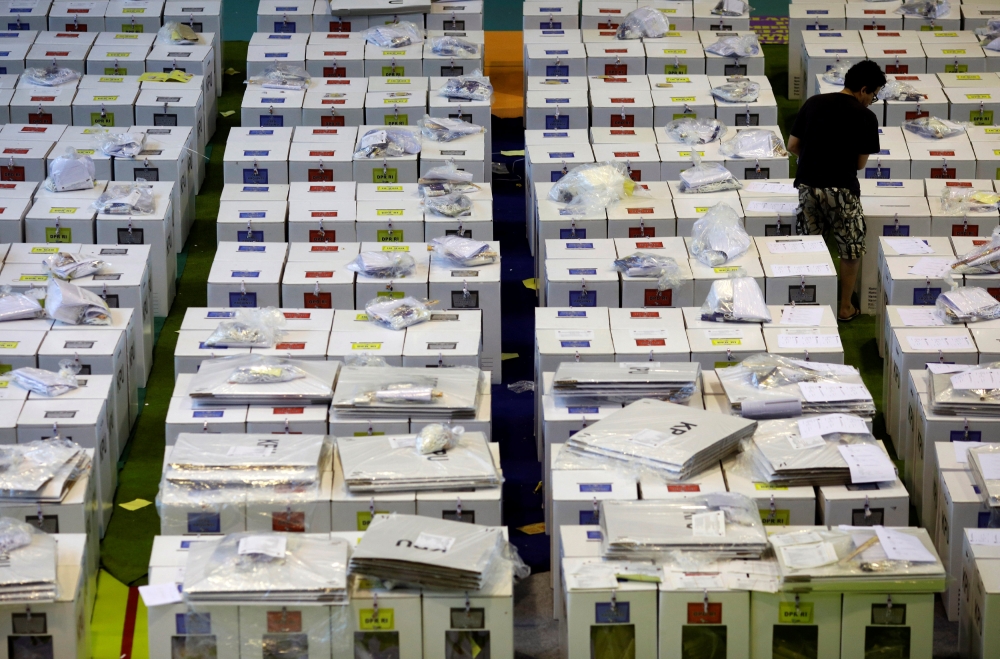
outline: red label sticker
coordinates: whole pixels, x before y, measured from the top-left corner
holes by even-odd
[[[339,135],[339,131],[335,129],[317,129],[313,128],[312,131],[313,135]]]
[[[605,75],[628,75],[628,68],[626,64],[605,64]]]
[[[889,54],[906,54],[908,50],[904,49],[884,49],[883,52],[888,55]]]
[[[3,153],[6,154],[24,155],[29,153],[30,149],[26,148],[17,148],[9,147],[4,149]]]
[[[319,218],[338,217],[338,211],[311,211],[311,217],[315,218]]]
[[[309,187],[309,192],[336,192],[336,186],[324,186],[314,185]]]
[[[277,415],[304,414],[304,407],[274,407],[273,410],[273,414]],[[287,313],[286,316],[287,319]]]
[[[979,236],[978,225],[959,224],[952,224],[952,236]]]
[[[1000,288],[987,288],[987,293],[996,299],[1000,301]]]
[[[644,306],[650,307],[650,306],[654,307],[658,306],[663,307],[667,307],[672,306],[672,290],[668,289],[668,290],[661,291],[658,289],[645,289],[644,294]]]
[[[307,170],[307,181],[312,182],[333,181],[333,170],[321,169],[311,169]]]
[[[0,184],[0,189],[15,189],[17,186],[13,184]]]
[[[611,130],[610,133],[612,135],[630,135],[634,136],[636,134],[634,130]]]
[[[600,36],[616,36],[616,31],[601,31],[603,32],[599,32]]]
[[[972,242],[974,246],[981,246],[986,244],[990,241],[983,239],[979,240],[973,240]]]
[[[65,11],[70,14],[84,14],[89,13],[89,8],[69,8]]]
[[[629,174],[631,179],[636,182],[641,181],[642,175],[641,170],[637,169],[629,169]]]
[[[887,65],[885,68],[885,72],[889,74],[908,73],[908,65]]]
[[[336,242],[336,234],[335,230],[309,230],[309,242],[314,243]]]
[[[266,611],[267,633],[298,633],[302,632],[302,611],[288,611],[286,608],[279,611]]]
[[[275,345],[275,350],[302,350],[306,348],[306,343],[302,342],[282,342]]]
[[[64,32],[60,32],[56,34],[56,38],[79,38],[79,33]]]
[[[29,98],[31,102],[51,102],[55,101],[55,96],[33,96]]]
[[[317,150],[312,150],[308,153],[312,157],[333,157],[336,153],[335,151]]]
[[[897,37],[901,36],[899,32],[880,32],[876,35],[882,37]]]
[[[947,151],[940,150],[936,151],[930,151],[928,155],[932,156],[945,157],[943,156],[954,157],[955,155],[955,151]]]
[[[627,114],[623,115],[616,113],[610,117],[610,127],[634,127],[635,124],[634,119],[634,115]]]
[[[687,624],[722,624],[722,603],[711,602],[707,603],[699,602],[688,603]]]
[[[346,56],[348,51],[324,51],[324,55],[328,57],[341,56]]]
[[[25,168],[22,166],[0,166],[0,181],[6,181],[23,182],[26,180],[25,175]]]
[[[946,182],[944,187],[965,187],[972,188],[972,183],[968,181],[956,181],[952,182]]]
[[[660,315],[658,311],[630,311],[630,318],[660,318]]]
[[[330,79],[326,81],[326,85],[347,85],[351,84],[350,79]]]
[[[335,116],[321,116],[321,126],[345,126],[345,117],[341,115]]]
[[[665,339],[661,338],[652,338],[648,339],[635,339],[636,347],[648,347],[665,346]]]
[[[620,14],[621,10],[620,9],[608,8],[601,8],[600,10],[599,8],[599,13],[606,14]]]
[[[626,53],[629,51],[625,48],[622,48],[618,49],[605,49],[605,53],[610,54],[619,54]]]
[[[20,132],[25,133],[46,133],[49,129],[40,127],[33,126],[25,126],[20,129]]]
[[[272,513],[272,531],[276,532],[295,533],[303,533],[306,531],[305,520],[305,513],[300,511],[281,511]]]
[[[66,31],[75,32],[87,32],[89,27],[85,24],[72,24],[70,23],[65,26]]]
[[[322,105],[346,105],[346,99],[322,99],[321,102]]]
[[[333,271],[306,271],[304,276],[311,279],[314,278],[332,278],[334,273]]]
[[[663,249],[663,242],[636,242],[636,249]]]
[[[915,76],[895,76],[895,80],[906,81],[914,81],[919,80],[919,76],[913,75]],[[928,98],[925,94],[923,98]]]
[[[619,27],[619,23],[609,22],[602,22],[598,23],[598,30],[615,30]]]
[[[339,246],[335,245],[315,245],[310,248],[310,252],[339,252]]]
[[[957,178],[957,171],[953,168],[932,168],[930,171],[930,178],[937,179],[952,179]]]
[[[700,492],[700,485],[696,484],[674,484],[667,486],[668,492],[680,493],[689,492]]]
[[[67,51],[47,51],[45,54],[46,57],[67,57],[70,53]]]
[[[323,69],[323,77],[330,78],[346,78],[346,67],[326,66]]]
[[[627,78],[615,77],[606,77],[604,78],[600,78],[600,80],[606,83],[623,83],[627,82]]]
[[[308,293],[304,294],[304,308],[315,309],[332,309],[332,294],[328,292],[321,292],[319,293]]]
[[[612,152],[616,158],[638,158],[641,154],[637,151],[631,151],[627,152],[623,151],[624,152]]]
[[[870,15],[883,15],[886,13],[885,10],[871,9],[865,9],[863,14]]]
[[[284,317],[290,320],[307,319],[311,319],[311,313],[307,312],[283,312]]]
[[[655,228],[651,227],[642,227],[628,227],[628,238],[650,238],[655,237]]]
[[[870,30],[883,30],[887,27],[884,25],[870,24],[864,26],[863,29],[867,31]]]
[[[28,118],[28,123],[39,125],[51,125],[53,122],[53,117],[51,113],[39,112],[41,113],[29,113]]]
[[[649,207],[644,207],[640,208],[631,208],[627,209],[627,213],[633,215],[637,214],[641,215],[654,213],[655,208]]]
[[[610,98],[610,103],[621,104],[630,104],[635,103],[635,98]]]
[[[908,121],[913,120],[924,117],[929,117],[929,111],[923,111],[919,112],[915,111],[906,111],[905,114],[905,119]]]

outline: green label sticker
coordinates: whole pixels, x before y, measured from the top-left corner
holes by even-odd
[[[673,74],[686,74],[688,71],[688,66],[683,64],[669,65],[670,64],[664,66],[664,74],[670,75]]]
[[[695,113],[681,113],[677,114],[673,114],[673,120],[675,120],[687,118],[696,119],[698,115]]]
[[[107,127],[115,127],[114,113],[110,112],[107,112],[103,114],[99,112],[92,112],[90,116],[91,120],[91,125],[99,125]]]
[[[942,31],[944,27],[935,25],[920,25],[920,31]]]
[[[964,73],[968,71],[968,64],[945,64],[945,73]]]
[[[123,67],[104,67],[104,74],[107,75],[112,76],[127,75],[127,69]]]
[[[405,67],[401,66],[382,66],[381,69],[382,73],[382,77],[405,76]]]
[[[394,630],[394,610],[391,608],[385,608],[379,607],[377,617],[375,614],[375,610],[371,608],[365,608],[359,609],[359,630]]]
[[[12,365],[6,364],[0,364],[0,374],[8,373],[9,372],[13,370],[13,369]]]
[[[377,298],[397,299],[401,299],[405,297],[405,292],[401,291],[379,291],[377,294]]]
[[[377,230],[377,238],[378,242],[386,243],[389,242],[404,242],[403,231],[398,229],[391,230]]]
[[[49,279],[47,275],[37,274],[31,275],[21,275],[18,279],[18,281],[33,282],[45,282]]]
[[[62,227],[46,227],[45,232],[45,239],[46,243],[72,243],[72,231],[70,228]]]
[[[398,182],[398,172],[396,168],[377,168],[373,170],[372,176],[373,178],[372,182],[376,184],[381,183],[394,183]]]
[[[790,511],[783,509],[774,510],[766,509],[761,509],[760,514],[762,523],[767,526],[788,526],[790,523]]]
[[[970,121],[977,126],[988,126],[993,125],[993,120],[994,114],[993,110],[986,110],[978,111],[979,110],[970,112]]]
[[[372,520],[372,513],[369,511],[359,511],[356,513],[357,521],[357,531],[366,531]],[[368,436],[368,432],[360,432],[358,433],[354,433],[355,436]],[[389,514],[389,511],[375,511],[375,514]],[[385,433],[371,433],[374,435],[381,435]]]
[[[408,114],[395,114],[388,114],[384,116],[385,124],[383,125],[392,126],[404,126],[409,125],[408,118]]]
[[[734,366],[741,362],[735,361],[718,361],[714,363],[713,368],[715,369],[726,368]]]
[[[813,619],[814,605],[810,602],[800,602],[797,606],[795,602],[779,602],[779,624],[813,624]]]

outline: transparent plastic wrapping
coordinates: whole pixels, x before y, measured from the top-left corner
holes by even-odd
[[[457,217],[468,216],[472,214],[473,203],[467,195],[462,193],[451,193],[451,194],[436,196],[425,196],[423,200],[423,207],[433,215],[444,217]]]
[[[308,602],[332,604],[346,602],[348,598],[348,561],[350,550],[347,541],[324,534],[278,533],[236,533],[217,538],[207,538],[191,545],[184,575],[183,590],[187,602],[250,603],[254,602],[303,604]]]
[[[694,145],[710,143],[720,139],[726,131],[726,126],[717,119],[681,118],[667,123],[665,129],[667,135],[675,141]]]
[[[42,262],[44,269],[52,276],[64,280],[71,280],[86,277],[100,272],[111,265],[99,258],[80,254],[74,254],[67,252],[59,252],[46,257]]]
[[[759,96],[760,84],[747,80],[741,80],[736,82],[727,83],[713,87],[710,92],[714,97],[727,102],[745,102],[743,103],[755,102]]]
[[[373,27],[363,31],[359,34],[366,42],[385,48],[398,48],[423,42],[423,30],[414,23],[403,21]]]
[[[977,246],[956,260],[951,266],[951,272],[955,274],[991,274],[1000,273],[1000,226],[993,230],[988,242]]]
[[[649,473],[670,481],[685,480],[737,451],[740,441],[752,435],[757,425],[755,421],[651,399],[642,399],[614,412],[571,436],[560,452],[556,462],[556,469],[608,469],[638,474]]]
[[[822,74],[822,79],[826,82],[835,85],[844,85],[844,77],[846,73],[854,64],[848,60],[840,60],[833,64]]]
[[[420,185],[418,189],[423,197],[438,196],[442,194],[452,194],[458,192],[470,192],[479,187],[472,184],[473,173],[458,169],[453,160],[448,162],[443,165],[431,168],[424,173],[418,180]]]
[[[379,297],[369,301],[365,306],[365,310],[371,322],[386,328],[398,331],[429,320],[431,315],[430,301],[417,299],[411,296],[396,299],[385,297]]]
[[[163,42],[175,45],[193,45],[200,44],[201,40],[198,34],[188,25],[184,23],[170,22],[166,22],[157,32],[158,42]]]
[[[561,362],[555,372],[552,393],[561,400],[571,402],[581,399],[606,401],[616,403],[631,403],[644,398],[664,400],[680,404],[686,403],[697,390],[700,382],[701,367],[698,363],[672,363],[650,362],[633,363],[619,362],[571,362]]]
[[[479,266],[497,262],[500,257],[498,253],[492,249],[489,243],[462,237],[457,235],[448,235],[432,239],[430,243],[435,253],[454,264],[467,267]]]
[[[746,358],[737,365],[716,370],[734,413],[751,418],[788,418],[806,414],[844,413],[869,418],[875,415],[875,405],[857,370],[851,366],[799,360],[776,355],[761,353]]]
[[[722,37],[712,44],[705,46],[706,52],[726,57],[740,58],[755,55],[760,52],[760,46],[756,35],[746,35],[742,36],[736,36]]]
[[[419,123],[423,137],[430,140],[440,142],[449,142],[470,135],[477,135],[486,132],[484,127],[470,123],[458,118],[438,118],[425,115]]]
[[[435,423],[426,425],[416,436],[415,442],[417,451],[423,455],[431,454],[449,450],[458,446],[459,440],[465,431],[463,426]]]
[[[43,184],[46,189],[53,192],[63,192],[79,190],[90,190],[94,188],[96,176],[95,164],[90,156],[80,154],[72,147],[68,147],[63,155],[57,157],[48,164],[48,175]]]
[[[688,169],[684,170],[680,173],[680,191],[684,193],[706,193],[742,189],[742,184],[721,162],[711,162],[709,163],[699,163]]]
[[[974,31],[979,40],[980,45],[985,49],[996,50],[1000,47],[1000,20],[996,19],[989,19],[984,27],[975,28]]]
[[[416,263],[412,256],[405,252],[360,252],[358,256],[344,267],[349,270],[368,277],[387,279],[394,279],[406,277],[413,273],[416,268]]]
[[[431,52],[436,55],[450,57],[465,57],[480,55],[480,49],[479,45],[462,38],[449,36],[435,37],[430,39]]]
[[[77,375],[81,369],[76,360],[68,359],[59,361],[60,370],[56,372],[38,368],[24,367],[11,371],[7,377],[17,385],[26,390],[48,397],[56,397],[78,388]]]
[[[931,116],[932,117],[922,117],[911,120],[907,120],[902,123],[903,128],[924,137],[936,139],[943,139],[966,134],[966,127],[973,125],[966,122],[960,122],[952,121]]]
[[[358,354],[354,354],[346,356],[344,362],[348,366],[353,366],[377,368],[383,368],[389,366],[384,357],[365,352]]]
[[[879,92],[877,96],[877,100],[892,100],[899,101],[916,102],[924,100],[926,96],[911,85],[905,82],[894,79],[888,81]]]
[[[680,283],[683,273],[676,261],[671,257],[667,257],[641,252],[636,252],[630,255],[614,260],[614,266],[616,270],[630,277],[656,277],[658,289],[662,291],[676,287]]]
[[[333,397],[333,385],[337,378],[338,363],[302,360],[255,354],[205,359],[192,380],[188,393],[197,406],[226,405],[280,405],[284,403],[315,404],[328,403]]]
[[[353,493],[405,492],[420,491],[441,491],[499,487],[502,482],[484,434],[480,432],[464,432],[457,435],[451,433],[439,444],[453,443],[452,448],[440,448],[429,454],[418,448],[418,435],[379,435],[356,437],[338,437],[337,449],[347,487]]]
[[[720,143],[720,153],[724,156],[735,158],[746,159],[782,158],[788,156],[782,139],[771,130],[755,129],[745,129],[738,132],[731,138]]]
[[[710,12],[715,15],[734,17],[743,15],[752,9],[749,4],[741,0],[720,0]]]
[[[47,315],[53,319],[74,325],[109,325],[111,321],[109,308],[106,301],[99,296],[92,292],[65,281],[50,277],[47,287],[45,309]]]
[[[206,347],[231,348],[272,348],[284,334],[283,328],[287,325],[284,314],[280,310],[273,307],[263,308],[243,308],[236,310],[233,320],[221,321],[215,331],[202,343]]]
[[[54,65],[44,68],[26,68],[21,77],[21,81],[37,86],[54,87],[74,83],[81,78],[80,73],[72,69]]]
[[[58,595],[57,568],[57,550],[55,537],[38,530],[30,525],[12,518],[0,517],[0,553],[5,559],[0,565],[0,601],[7,603],[54,601]]]
[[[701,308],[702,320],[755,323],[771,322],[772,318],[759,285],[754,278],[743,276],[736,276],[713,281],[708,295]],[[746,273],[738,272],[735,275],[741,275]]]
[[[265,68],[261,75],[250,77],[248,83],[254,85],[258,85],[266,89],[306,90],[312,79],[310,74],[303,67],[280,63],[272,66]]]
[[[643,6],[630,12],[617,27],[616,38],[620,40],[631,40],[644,38],[661,38],[670,30],[669,24],[662,12],[651,7]]]
[[[352,573],[373,577],[388,582],[409,584],[432,590],[475,591],[485,586],[494,572],[507,565],[516,552],[510,553],[500,528],[411,515],[393,514],[387,515],[379,514],[374,516],[367,530],[353,549],[350,565]]]
[[[932,19],[939,18],[949,13],[950,9],[950,3],[946,0],[911,0],[903,4],[895,10],[899,14],[915,16]]]
[[[742,218],[725,202],[721,202],[709,208],[704,216],[696,221],[693,226],[692,239],[689,249],[691,255],[706,266],[713,267],[722,265],[745,254],[749,248],[751,240],[743,226]]]
[[[438,96],[454,99],[462,99],[472,101],[489,101],[493,93],[493,88],[488,77],[484,76],[480,70],[477,69],[467,76],[460,76],[448,79],[438,92]]]
[[[400,157],[419,153],[421,149],[419,137],[412,132],[407,130],[387,128],[383,129],[374,129],[367,131],[361,140],[358,148],[354,153],[354,157],[370,159]]]
[[[341,369],[333,402],[333,409],[340,418],[407,418],[411,416],[435,420],[470,419],[475,417],[479,387],[480,369],[468,367],[434,369],[432,376],[426,368],[407,367],[399,368],[369,368],[354,366],[347,366]]]
[[[979,212],[996,212],[1000,204],[1000,196],[992,191],[976,190],[969,188],[945,186],[942,191],[940,198],[942,210],[948,212],[974,213]]]
[[[601,212],[618,201],[634,195],[636,188],[634,181],[630,178],[625,164],[617,160],[598,163],[575,166],[557,182],[552,187],[549,193],[550,200],[570,205],[584,212]]]
[[[940,294],[936,300],[935,304],[937,316],[948,323],[957,324],[968,322],[975,322],[1000,318],[1000,303],[984,289],[976,286],[955,287],[948,291]]]
[[[911,527],[888,528],[879,526],[875,528],[843,526],[836,528],[817,526],[773,530],[769,538],[777,560],[780,578],[784,589],[799,591],[862,593],[938,592],[944,590],[947,574],[926,529]]]
[[[103,154],[111,157],[133,159],[146,147],[146,132],[115,132],[108,130],[102,130],[95,135],[94,139],[98,147]]]
[[[135,181],[135,183],[109,184],[105,191],[92,203],[92,208],[103,214],[126,215],[147,215],[153,213],[155,209],[155,202],[152,187]]]
[[[959,373],[930,371],[928,375],[928,395],[933,413],[944,415],[992,416],[1000,414],[1000,361],[965,367]]]
[[[45,311],[37,299],[11,290],[10,286],[0,286],[0,322],[40,318],[45,316]]]
[[[21,444],[0,446],[0,492],[3,500],[29,502],[59,502],[71,485],[89,468],[90,462],[87,452],[77,444],[57,437],[52,439],[31,441]]]
[[[761,521],[759,510],[753,501],[741,494],[720,492],[692,496],[682,499],[663,501],[601,501],[599,514],[602,533],[602,548],[605,559],[641,560],[646,559],[658,560],[679,551],[694,551],[715,559],[760,559],[769,547],[766,531]]]
[[[972,475],[982,494],[984,502],[993,508],[1000,507],[1000,445],[993,443],[988,443],[981,446],[970,447],[967,452],[967,458]]]

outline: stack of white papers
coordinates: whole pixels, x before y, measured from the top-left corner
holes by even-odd
[[[241,405],[261,405],[268,406],[329,404],[333,395],[333,388],[340,366],[340,362],[300,360],[255,354],[204,360],[192,380],[188,393],[196,406]]]
[[[931,371],[928,380],[928,394],[934,414],[969,416],[1000,416],[1000,363],[991,363],[960,369],[937,369],[943,372]]]
[[[340,372],[333,401],[333,408],[339,418],[390,419],[407,419],[411,417],[426,419],[451,420],[474,418],[480,383],[480,369],[464,367],[441,369],[411,368],[346,366]]]
[[[696,363],[671,363],[649,362],[626,363],[620,362],[563,362],[558,366],[553,383],[553,394],[568,401],[582,399],[623,403],[630,403],[645,397],[679,403],[685,403],[698,388],[700,373],[700,365]]]
[[[59,503],[74,482],[90,471],[90,459],[88,453],[77,444],[63,440],[44,440],[0,447],[0,501],[34,502],[39,503]]]

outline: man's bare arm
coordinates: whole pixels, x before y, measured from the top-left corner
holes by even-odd
[[[857,169],[860,170],[864,169],[868,161],[869,155],[867,154],[859,154],[857,162]]]
[[[787,150],[791,153],[796,155],[800,155],[800,143],[799,139],[795,136],[790,136],[788,142],[787,146]]]

